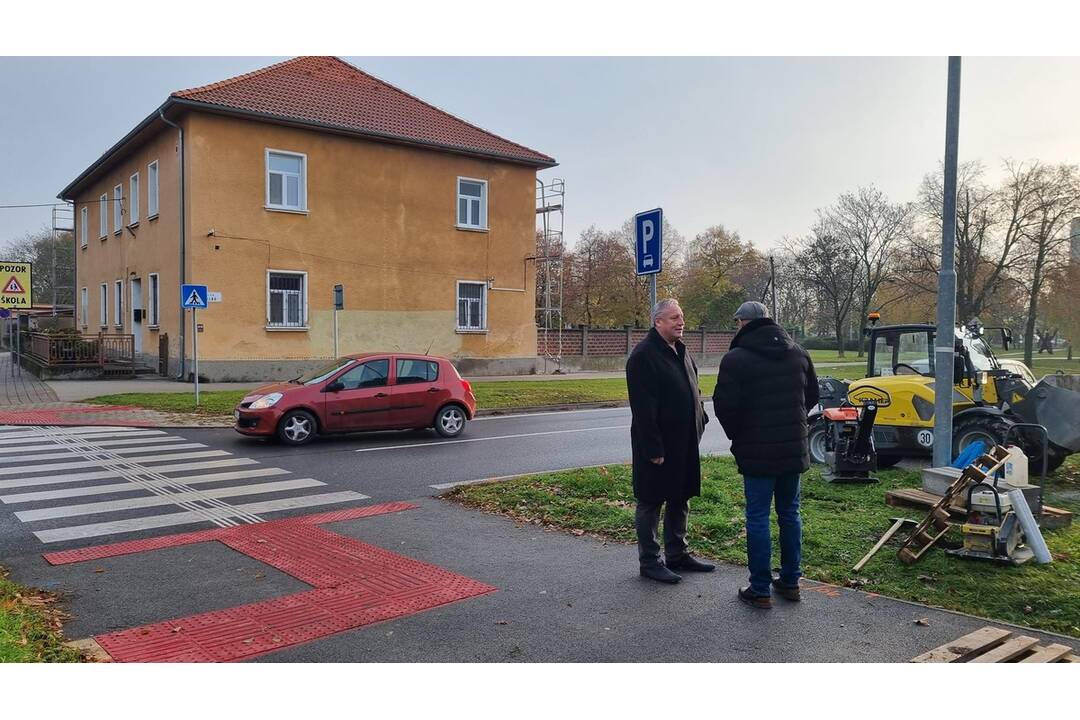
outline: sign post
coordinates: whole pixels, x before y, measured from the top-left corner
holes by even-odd
[[[333,323],[333,329],[334,357],[335,361],[339,357],[338,336],[338,312],[344,308],[344,300],[343,296],[344,288],[342,284],[336,284],[333,289],[333,300],[334,304]]]
[[[193,358],[194,390],[196,408],[199,404],[199,383],[197,337],[198,337],[196,317],[197,309],[205,309],[208,305],[208,289],[206,285],[182,284],[181,289],[181,309],[191,309]]]
[[[663,212],[661,208],[652,210],[636,214],[634,218],[636,261],[636,272],[638,276],[649,275],[650,301],[650,312],[657,302],[656,293],[656,275],[662,271],[662,248]]]

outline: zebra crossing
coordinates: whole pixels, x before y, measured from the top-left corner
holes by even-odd
[[[310,477],[296,477],[288,470],[272,467],[159,430],[121,427],[0,426],[0,513],[10,510],[15,519],[28,525],[33,535],[44,544],[93,539],[103,543],[136,532],[204,524],[223,527],[262,522],[265,515],[303,508],[369,500],[367,495],[351,491],[327,491],[325,483]]]

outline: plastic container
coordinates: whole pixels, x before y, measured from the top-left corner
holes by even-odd
[[[1011,445],[1007,447],[1009,456],[1004,465],[1004,480],[1009,484],[1013,486],[1023,486],[1028,484],[1028,458],[1024,452],[1019,446]]]

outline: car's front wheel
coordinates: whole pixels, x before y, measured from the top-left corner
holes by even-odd
[[[434,426],[439,435],[446,438],[451,438],[456,437],[463,432],[467,419],[465,412],[459,405],[447,405],[440,409],[435,418]]]
[[[317,420],[310,412],[303,410],[293,410],[286,413],[278,424],[277,435],[282,443],[295,446],[302,445],[310,441],[315,435],[317,431]]]

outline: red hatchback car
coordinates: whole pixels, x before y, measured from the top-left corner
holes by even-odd
[[[368,353],[343,357],[321,368],[289,381],[262,386],[246,395],[234,411],[235,429],[241,434],[253,436],[275,436],[286,445],[302,445],[318,434],[379,430],[434,428],[443,437],[457,437],[476,413],[476,401],[470,385],[447,359],[423,355]]]

